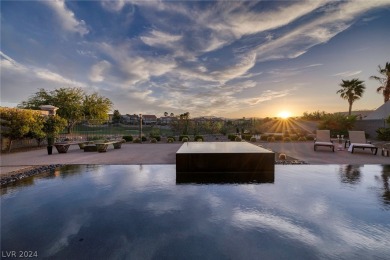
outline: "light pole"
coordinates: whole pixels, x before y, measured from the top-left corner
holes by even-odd
[[[139,137],[142,144],[142,114],[139,114],[140,122],[140,126]]]

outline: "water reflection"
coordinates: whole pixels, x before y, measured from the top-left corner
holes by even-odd
[[[59,259],[151,259],[155,258],[170,259],[192,258],[227,259],[320,259],[385,259],[390,253],[390,212],[383,209],[371,187],[382,187],[385,181],[378,183],[376,176],[380,179],[385,173],[388,189],[389,167],[373,166],[360,167],[360,183],[352,189],[340,184],[339,165],[276,166],[275,183],[259,185],[247,183],[243,184],[176,185],[175,165],[136,165],[131,166],[80,166],[76,175],[73,168],[60,168],[60,176],[65,176],[69,172],[71,176],[40,181],[29,187],[21,186],[11,195],[7,194],[1,196],[1,238],[2,250],[22,250],[30,247],[40,251],[40,258],[49,257]]]
[[[361,166],[359,165],[341,165],[340,168],[339,172],[340,174],[340,179],[342,183],[354,184],[358,184],[360,182],[361,172],[360,170]]]
[[[379,197],[383,204],[385,210],[390,210],[390,181],[389,183],[390,177],[390,165],[383,165],[383,166],[380,177],[379,176],[375,176],[376,180],[380,183],[381,183],[382,187],[377,189],[379,190],[378,191]]]

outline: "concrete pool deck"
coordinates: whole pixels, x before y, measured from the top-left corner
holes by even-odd
[[[183,143],[162,143],[154,144],[146,143],[142,144],[124,143],[121,149],[113,149],[111,146],[106,153],[88,152],[79,149],[78,145],[72,145],[66,154],[59,154],[54,148],[52,156],[47,154],[46,148],[22,152],[8,153],[1,154],[0,164],[1,164],[0,173],[5,174],[29,166],[55,164],[104,164],[128,165],[135,164],[176,164],[176,153]],[[320,148],[315,152],[313,149],[313,142],[298,142],[284,143],[280,142],[270,143],[262,143],[258,142],[253,145],[258,145],[278,153],[284,153],[287,155],[310,164],[390,164],[390,157],[381,156],[381,152],[378,148],[378,155],[372,155],[368,149],[364,151],[360,149],[351,154],[348,150],[331,152],[327,147]]]

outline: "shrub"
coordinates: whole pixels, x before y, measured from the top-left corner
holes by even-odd
[[[148,141],[146,140],[148,139],[144,136],[140,137],[142,138],[142,142]]]
[[[155,138],[151,138],[150,143],[157,143],[157,139]]]
[[[195,140],[198,142],[203,142],[203,139],[199,138]]]
[[[243,140],[238,136],[236,136],[235,141],[237,142],[241,142]]]
[[[151,136],[152,139],[156,139],[156,141],[161,141],[161,136],[157,135],[158,136]]]
[[[228,138],[230,141],[234,141],[236,137],[236,134],[228,134]]]
[[[313,141],[314,141],[315,137],[310,135],[308,135],[307,137],[306,135],[306,140]]]
[[[141,143],[141,138],[140,140],[137,136],[137,138],[133,139],[133,143]]]
[[[286,154],[282,153],[280,155],[279,153],[278,159],[281,160],[286,160],[287,158]]]
[[[336,137],[338,135],[344,135],[345,138],[348,134],[348,130],[352,129],[354,125],[356,120],[356,116],[347,116],[340,114],[334,113],[336,114],[328,114],[324,116],[322,121],[319,125],[318,129],[329,129],[332,137]]]
[[[384,127],[377,129],[376,131],[378,135],[377,136],[378,139],[381,140],[386,141],[390,141],[390,128],[382,128]]]
[[[170,139],[174,140],[173,141],[173,142],[177,140],[176,139],[174,136],[167,136],[167,140]]]
[[[201,135],[196,135],[194,139],[194,140],[199,141],[199,139],[202,141],[204,141],[204,137]]]
[[[283,136],[281,135],[275,135],[274,138],[276,141],[282,141],[283,140]]]
[[[291,142],[292,141],[290,137],[284,137],[283,140],[285,142]]]
[[[173,143],[175,140],[173,138],[169,137],[167,139],[167,143]]]
[[[298,141],[306,141],[307,140],[306,137],[302,136],[298,138]]]
[[[293,141],[297,141],[298,140],[298,136],[296,134],[292,134],[291,136],[290,134],[290,139]]]
[[[256,142],[257,141],[255,137],[251,137],[250,140],[250,142]]]
[[[260,140],[263,141],[267,141],[267,140],[269,136],[267,135],[261,135]]]
[[[275,142],[275,138],[272,136],[268,136],[267,139],[268,142]]]
[[[185,142],[188,142],[188,138],[187,137],[184,137],[180,140],[184,143]]]
[[[129,142],[133,141],[133,137],[130,135],[129,136],[125,136],[121,137],[127,142]]]
[[[242,134],[242,139],[247,140],[245,141],[250,141],[250,140],[252,136],[251,134]]]
[[[186,138],[188,142],[189,140],[190,139],[188,135],[180,135],[179,137],[179,141],[183,141],[183,138]]]

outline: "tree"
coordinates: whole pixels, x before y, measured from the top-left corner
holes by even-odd
[[[85,93],[81,88],[59,88],[50,93],[53,99],[53,105],[59,108],[57,114],[61,117],[67,120],[67,132],[70,133],[73,128],[75,124],[83,119],[83,101]]]
[[[170,117],[174,117],[174,113],[170,113]]]
[[[84,119],[89,119],[107,120],[107,114],[111,108],[112,102],[107,98],[101,96],[96,93],[89,95],[86,94],[83,89],[74,87],[75,88],[60,88],[49,92],[43,89],[41,89],[26,101],[24,101],[17,106],[21,108],[40,109],[40,105],[52,105],[59,108],[57,112],[58,115],[67,121],[67,132],[70,133],[76,123],[77,123]]]
[[[121,118],[121,114],[120,114],[119,110],[114,110],[113,114],[113,118],[112,119],[113,123],[120,123]]]
[[[382,85],[377,88],[377,92],[380,93],[382,92],[384,99],[384,101],[385,103],[390,100],[390,63],[388,62],[387,61],[383,69],[379,64],[378,68],[378,72],[384,77],[378,76],[371,76],[370,79],[374,79],[378,81],[378,82]]]
[[[330,130],[332,136],[334,137],[338,135],[342,135],[347,136],[348,132],[348,130],[352,129],[356,121],[356,116],[346,116],[342,114],[336,113],[334,114],[328,114],[324,116],[318,127],[318,129],[323,130],[323,129]]]
[[[349,115],[351,115],[352,107],[353,103],[357,100],[361,98],[364,92],[365,88],[363,81],[361,81],[357,79],[354,79],[350,80],[342,80],[342,83],[339,85],[343,88],[339,90],[336,93],[340,94],[340,97],[347,100],[349,105]]]
[[[84,96],[83,105],[83,114],[85,119],[90,120],[96,120],[100,121],[107,120],[108,116],[108,112],[109,112],[113,104],[112,103],[109,99],[99,95],[99,94],[95,92],[94,94]]]
[[[10,138],[9,151],[10,151],[12,146],[12,142],[15,140],[24,138],[28,136],[28,134],[33,135],[35,134],[39,135],[42,128],[41,120],[38,120],[42,117],[40,111],[36,111],[25,109],[10,108],[6,108],[0,107],[1,129],[1,134],[6,137]]]
[[[168,112],[164,112],[164,116],[167,117],[168,116]]]
[[[184,122],[183,123],[183,130],[182,134],[184,135],[188,135],[189,123],[190,117],[190,113],[188,112],[184,112],[186,113],[180,114],[180,117],[179,115],[180,121]]]

